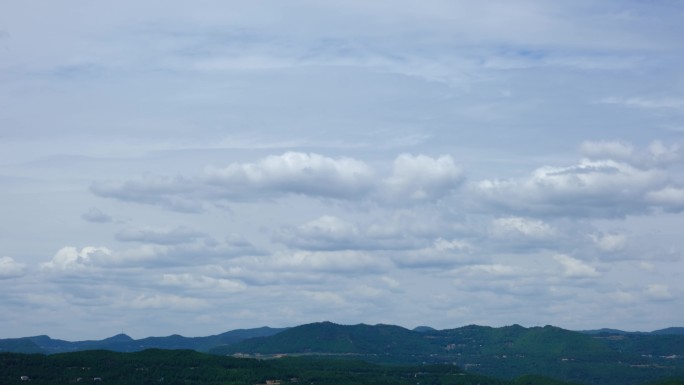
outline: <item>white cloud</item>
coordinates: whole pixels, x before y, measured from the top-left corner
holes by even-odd
[[[356,251],[297,251],[293,252],[286,252],[276,253],[272,258],[270,266],[276,270],[303,271],[349,274],[369,274],[385,271],[392,266],[383,258],[366,252]]]
[[[589,278],[598,277],[599,275],[598,271],[594,267],[583,262],[579,260],[566,255],[558,254],[553,257],[556,261],[562,265],[563,269],[563,275],[570,278]]]
[[[182,310],[186,310],[188,311],[202,309],[208,307],[208,302],[203,299],[164,294],[142,294],[128,301],[126,307],[130,306],[137,309],[161,309]]]
[[[386,276],[382,276],[381,278],[380,276],[380,281],[389,288],[392,289],[396,289],[400,287],[400,283],[396,280],[390,277]]]
[[[197,213],[203,210],[202,204],[197,201],[196,197],[192,196],[196,186],[195,181],[187,179],[181,176],[170,177],[148,176],[139,177],[120,183],[109,181],[98,181],[92,184],[91,191],[97,196],[131,202],[157,205],[173,211],[192,213]]]
[[[683,159],[682,149],[679,143],[670,143],[667,145],[659,140],[654,140],[642,149],[636,149],[632,144],[621,141],[586,141],[581,144],[580,149],[582,155],[594,160],[611,160],[623,162],[644,170],[653,169],[665,169],[671,166],[676,165]]]
[[[650,191],[661,187],[668,181],[668,175],[664,170],[654,169],[640,169],[629,164],[610,160],[592,160],[584,159],[577,165],[566,167],[543,167],[536,169],[528,178],[500,180],[484,180],[474,184],[472,192],[475,199],[494,208],[539,215],[583,216],[592,217],[608,217],[642,213],[648,210],[644,197]]]
[[[453,273],[459,276],[476,276],[487,275],[504,277],[509,276],[516,276],[521,274],[520,269],[516,267],[508,265],[496,264],[487,264],[483,265],[477,264],[479,265],[472,265],[459,268],[453,271]]]
[[[5,279],[19,277],[25,274],[26,269],[26,265],[22,263],[15,261],[12,257],[4,256],[0,258],[0,279]]]
[[[333,216],[323,216],[315,220],[302,225],[299,229],[306,235],[320,237],[330,237],[336,239],[341,237],[346,238],[357,235],[359,230],[352,224]]]
[[[233,293],[242,291],[246,289],[246,285],[238,281],[221,278],[215,278],[204,275],[195,275],[186,273],[184,274],[163,274],[162,284],[171,286],[175,286],[192,290],[214,290],[220,293]]]
[[[98,269],[124,269],[140,267],[156,268],[200,265],[210,263],[214,261],[224,261],[243,256],[263,255],[263,251],[258,250],[250,243],[242,239],[229,238],[224,242],[206,242],[167,244],[146,243],[135,247],[119,250],[114,250],[104,247],[87,246],[80,249],[70,246],[61,248],[50,261],[41,264],[42,269],[52,272],[92,272]]]
[[[423,155],[402,154],[395,158],[392,175],[384,180],[384,192],[392,199],[405,199],[411,201],[437,200],[452,193],[459,187],[463,180],[463,175],[459,167],[457,167],[452,157],[444,154],[438,158],[433,158]]]
[[[276,238],[290,246],[300,248],[311,250],[333,250],[365,248],[365,242],[356,226],[335,216],[326,215],[294,228],[290,227],[281,229]]]
[[[498,218],[492,221],[492,234],[496,237],[519,237],[519,236],[536,239],[545,239],[554,236],[556,232],[554,228],[543,221],[529,218],[513,217],[506,217],[504,218]]]
[[[669,186],[659,190],[648,192],[646,196],[646,200],[648,203],[662,207],[667,211],[680,212],[684,209],[684,188],[678,188]]]
[[[649,284],[646,288],[645,293],[649,298],[654,300],[661,301],[669,300],[673,298],[673,296],[667,286],[662,284]]]
[[[623,250],[626,246],[627,242],[627,236],[623,234],[614,233],[616,234],[595,234],[591,235],[591,238],[599,249],[604,252],[615,252]]]
[[[172,177],[148,175],[123,182],[96,182],[91,187],[91,191],[98,196],[126,201],[156,205],[175,211],[197,213],[203,211],[207,202],[225,200],[239,202],[278,198],[290,195],[330,199],[372,201],[380,205],[393,204],[406,204],[423,202],[434,203],[456,191],[462,183],[464,175],[451,156],[445,155],[435,158],[423,155],[402,154],[395,158],[391,174],[384,178],[378,177],[375,171],[363,161],[348,157],[333,158],[314,153],[288,152],[281,155],[270,155],[254,163],[233,163],[223,167],[207,166],[201,176],[191,177],[178,176]]]
[[[621,160],[630,158],[634,152],[634,148],[631,144],[617,141],[586,141],[581,144],[580,149],[581,153],[586,156],[593,159],[616,159]]]
[[[680,162],[684,157],[681,146],[677,143],[672,143],[668,146],[659,140],[654,140],[649,145],[647,149],[647,155],[653,164],[664,164],[666,165]]]
[[[208,167],[205,171],[203,178],[210,184],[219,188],[216,192],[219,196],[229,198],[245,198],[250,195],[264,195],[291,193],[312,196],[343,198],[350,198],[365,193],[370,187],[374,173],[364,162],[350,158],[343,158],[335,159],[311,153],[288,152],[279,156],[269,156],[257,163],[233,164],[222,168]]]
[[[438,238],[429,246],[423,248],[412,250],[394,251],[390,254],[392,259],[400,268],[440,268],[471,263],[477,258],[473,253],[474,248],[466,241],[455,239],[450,240]]]
[[[88,246],[81,249],[69,246],[60,249],[50,261],[42,264],[41,267],[45,269],[57,271],[82,271],[93,267],[104,262],[112,260],[113,253],[110,249],[103,247],[96,247]]]

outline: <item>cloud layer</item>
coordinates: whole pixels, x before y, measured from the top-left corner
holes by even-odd
[[[684,180],[684,113],[680,80],[683,76],[682,7],[672,2],[545,2],[402,1],[393,5],[355,1],[243,2],[200,1],[191,5],[175,1],[95,3],[79,0],[42,5],[39,13],[30,3],[10,0],[0,16],[0,272],[1,337],[45,334],[72,339],[102,338],[124,329],[137,337],[162,334],[208,335],[246,326],[287,326],[320,320],[453,327],[466,324],[549,324],[580,329],[607,327],[646,330],[678,325],[682,318],[682,299]]]

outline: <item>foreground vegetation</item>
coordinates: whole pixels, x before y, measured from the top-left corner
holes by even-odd
[[[465,372],[455,365],[380,365],[356,360],[313,357],[288,357],[264,360],[217,356],[186,350],[166,350],[153,349],[134,353],[120,353],[108,351],[88,351],[50,355],[9,353],[0,353],[0,384],[112,384],[116,385],[147,384],[188,385],[194,384],[211,385],[348,385],[352,384],[383,385],[569,385],[572,383],[534,375],[522,376],[513,380],[499,379]],[[653,385],[684,385],[684,379],[667,379]]]

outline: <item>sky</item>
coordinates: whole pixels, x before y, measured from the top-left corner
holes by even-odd
[[[684,2],[679,0],[451,1],[176,1],[2,0],[0,10],[0,339],[43,334],[67,340],[99,339],[123,332],[135,338],[170,335],[205,336],[239,328],[292,326],[318,321],[454,328],[470,324],[541,326],[548,324],[574,330],[606,327],[646,331],[684,324],[684,23]]]

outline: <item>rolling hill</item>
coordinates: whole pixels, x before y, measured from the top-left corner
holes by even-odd
[[[50,354],[91,350],[108,350],[118,352],[134,352],[152,348],[167,349],[187,349],[199,351],[207,351],[218,346],[229,345],[251,338],[269,336],[279,333],[286,329],[282,328],[259,327],[261,328],[231,330],[221,334],[203,337],[186,337],[178,335],[174,335],[163,337],[149,337],[136,340],[124,334],[119,334],[102,340],[76,341],[75,342],[53,339],[46,335],[9,339],[0,339],[0,352],[41,353]]]

